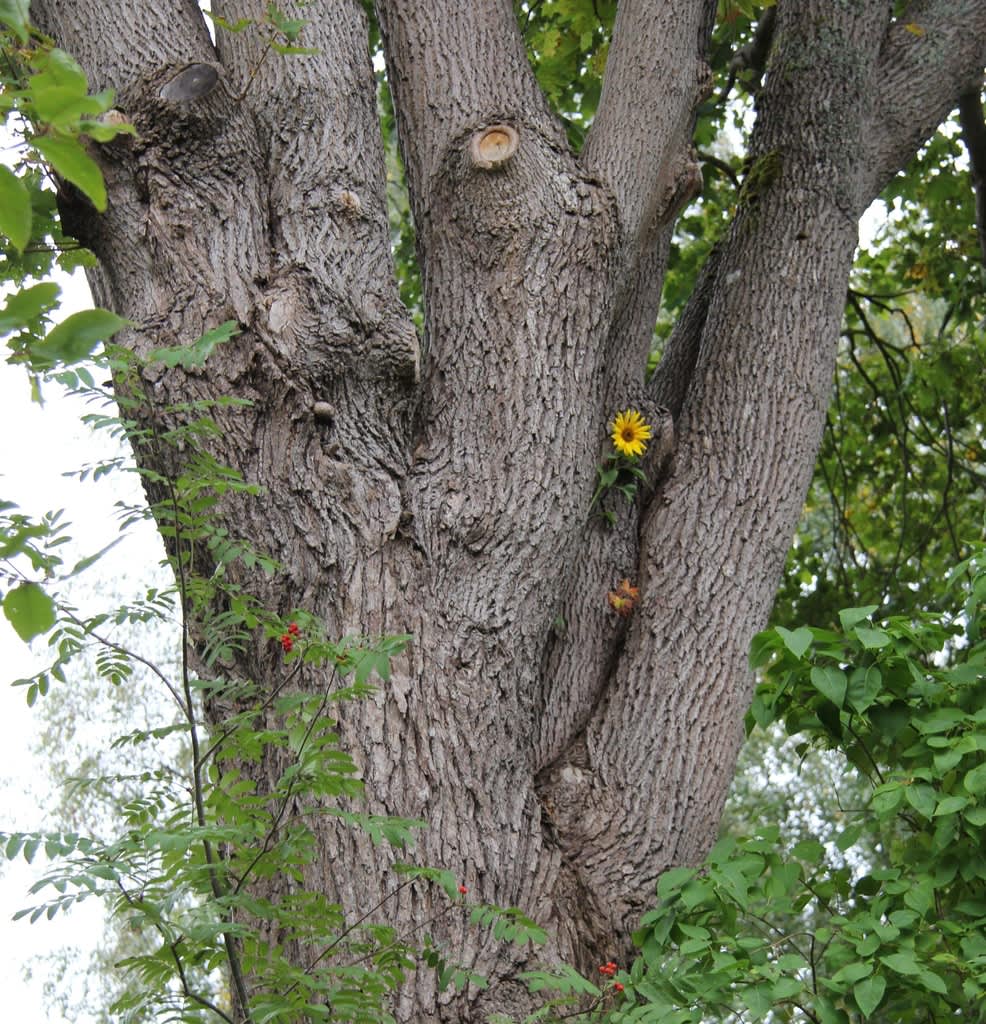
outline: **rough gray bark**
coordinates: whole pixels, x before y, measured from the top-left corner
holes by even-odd
[[[981,257],[986,264],[986,118],[984,114],[981,92],[977,90],[963,95],[959,102],[959,112],[963,138],[969,161],[970,175],[975,196],[977,233]]]
[[[766,620],[820,441],[858,215],[966,90],[979,88],[986,57],[986,3],[923,3],[893,23],[885,1],[780,3],[745,190],[732,229],[708,267],[655,379],[645,386],[643,370],[674,214],[696,185],[689,144],[694,107],[707,87],[704,60],[715,0],[621,3],[599,115],[580,159],[570,152],[528,66],[509,0],[377,0],[426,287],[426,329],[420,340],[398,299],[388,247],[383,160],[362,3],[344,0],[301,8],[314,58],[261,61],[255,39],[221,35],[214,49],[194,1],[35,0],[35,18],[83,63],[95,88],[113,85],[140,138],[102,147],[111,207],[103,217],[68,207],[65,218],[102,261],[92,280],[97,300],[133,320],[135,349],[186,342],[230,317],[245,329],[200,372],[160,371],[149,384],[160,403],[234,393],[253,406],[225,412],[215,454],[267,489],[264,502],[229,504],[229,526],[288,567],[275,582],[249,581],[278,612],[302,606],[325,618],[329,633],[413,633],[414,643],[385,692],[346,714],[344,737],[364,769],[372,810],[429,820],[417,859],[452,870],[484,901],[521,906],[554,932],[544,959],[565,958],[585,969],[627,950],[627,933],[662,869],[699,860],[714,838],[751,691],[746,648]],[[424,973],[403,993],[400,1019],[467,1021],[524,1009],[525,994],[511,978],[528,956],[451,922],[444,937],[492,981],[489,991],[439,999]],[[664,426],[649,467],[656,484],[608,530],[587,513],[611,415],[631,405]],[[324,828],[318,885],[353,911],[387,892],[386,855],[346,831]],[[643,600],[627,626],[608,611],[605,593],[624,575],[640,585]],[[194,62],[216,68],[217,86],[187,101],[166,84]],[[279,654],[260,642],[236,668],[251,679],[279,679]],[[517,151],[502,164],[485,160],[486,128],[500,123],[516,131]],[[392,912],[410,924],[430,916],[426,897],[406,891]],[[217,14],[258,15],[263,2],[217,3]],[[899,23],[918,20],[924,35],[908,34]]]

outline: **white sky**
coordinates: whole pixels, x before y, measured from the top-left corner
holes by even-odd
[[[65,561],[88,554],[112,540],[117,533],[112,504],[120,497],[136,498],[136,480],[128,475],[113,474],[97,483],[83,484],[60,475],[115,452],[108,439],[96,437],[78,420],[85,409],[80,400],[61,395],[55,386],[46,390],[44,409],[32,402],[25,370],[0,361],[0,436],[3,440],[0,462],[0,498],[16,502],[25,514],[39,515],[51,509],[66,508],[73,523],[72,536],[82,539]],[[4,994],[4,1017],[19,1024],[45,1024],[52,1019],[42,1006],[41,979],[28,982],[22,974],[33,959],[66,945],[91,950],[102,934],[102,912],[97,900],[90,900],[49,922],[44,917],[34,924],[10,919],[17,910],[40,902],[26,891],[46,868],[42,851],[32,864],[0,861],[0,989]],[[43,640],[28,649],[0,614],[0,822],[0,831],[45,830],[45,803],[51,799],[43,765],[33,761],[32,744],[40,729],[37,710],[27,708],[24,690],[4,684],[36,671],[45,664]],[[108,556],[101,573],[125,575],[135,560],[147,564],[159,558],[153,534],[125,541]],[[63,293],[62,316],[92,304],[82,274],[72,280],[62,277]]]

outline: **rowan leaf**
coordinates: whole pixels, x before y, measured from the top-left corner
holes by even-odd
[[[8,592],[3,601],[4,613],[11,625],[24,642],[29,642],[35,637],[46,633],[54,624],[56,619],[54,601],[37,583],[23,583]]]
[[[70,182],[86,195],[99,212],[104,212],[107,205],[106,189],[101,170],[77,139],[66,136],[33,136],[29,141],[30,145],[49,163],[56,174]]]
[[[6,166],[0,165],[0,231],[7,236],[12,246],[20,252],[27,244],[30,238],[33,218],[30,193],[18,176]]]
[[[107,310],[101,309],[90,309],[73,314],[52,328],[42,342],[33,348],[33,355],[49,365],[74,363],[88,358],[99,343],[104,342],[130,322]]]

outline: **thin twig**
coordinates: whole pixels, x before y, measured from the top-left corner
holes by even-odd
[[[203,829],[206,823],[198,732],[195,715],[189,664],[188,584],[185,564],[181,550],[179,505],[173,480],[168,478],[166,483],[175,525],[175,542],[176,546],[175,569],[181,607],[181,664],[182,684],[185,697],[185,711],[189,726],[193,760],[192,766],[193,796],[197,823]],[[224,930],[222,934],[236,997],[246,1022],[252,1021],[246,984],[234,938],[230,932]],[[218,901],[226,894],[217,873],[214,853],[210,841],[203,838],[202,845],[213,895]]]
[[[363,914],[349,925],[309,964],[304,973],[308,974],[324,959],[349,935],[387,902],[412,883],[416,879],[410,878],[399,884],[394,890],[384,896]],[[295,981],[282,993],[286,996],[298,986],[299,982]]]
[[[67,618],[100,644],[114,651],[147,667],[166,687],[181,710],[185,713],[184,703],[178,691],[167,677],[155,663],[144,657],[131,651],[126,647],[91,629],[70,610],[63,608],[63,613]]]

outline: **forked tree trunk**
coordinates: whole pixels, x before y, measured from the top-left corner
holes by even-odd
[[[414,643],[376,699],[348,708],[341,726],[365,776],[372,811],[428,819],[415,859],[454,871],[479,899],[524,908],[553,933],[540,959],[566,958],[584,969],[626,952],[629,930],[666,867],[700,860],[714,838],[752,687],[745,656],[752,633],[765,625],[820,442],[858,216],[967,90],[978,89],[986,56],[986,5],[980,0],[925,1],[894,22],[885,0],[781,0],[745,187],[729,234],[714,254],[651,382],[643,377],[674,215],[702,180],[688,150],[695,107],[709,88],[705,56],[716,0],[622,0],[598,114],[580,157],[572,154],[531,73],[509,0],[377,0],[418,239],[427,320],[422,339],[398,298],[389,248],[384,162],[363,4],[355,0],[281,7],[308,20],[302,40],[316,56],[263,60],[259,33],[220,34],[214,48],[195,0],[35,0],[34,17],[83,63],[94,89],[112,86],[139,136],[100,149],[111,201],[106,215],[67,205],[66,220],[101,259],[91,278],[96,299],[135,322],[126,342],[139,351],[190,341],[229,318],[244,329],[200,371],[162,370],[147,384],[159,403],[235,394],[253,404],[224,411],[214,453],[265,489],[265,499],[228,505],[229,526],[287,567],[275,581],[247,580],[277,612],[303,606],[325,619],[329,634],[411,632]],[[452,921],[443,936],[464,963],[490,976],[489,991],[439,999],[424,973],[401,997],[400,1019],[466,1021],[523,1010],[527,996],[511,977],[532,957]],[[588,509],[612,414],[632,406],[661,428],[646,467],[655,483],[609,527]],[[314,885],[355,912],[389,890],[388,857],[353,832],[325,827]],[[236,670],[273,685],[284,671],[279,651],[259,642]],[[627,623],[611,613],[605,594],[624,576],[641,588],[641,603]],[[390,916],[410,925],[429,916],[426,898],[405,892]],[[216,14],[261,17],[265,2],[214,2]]]

